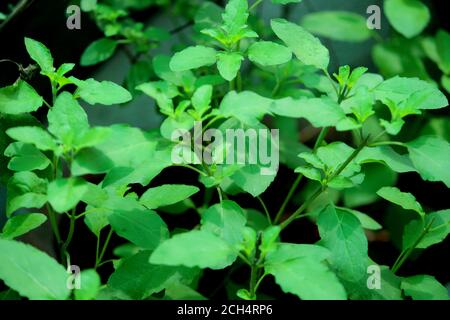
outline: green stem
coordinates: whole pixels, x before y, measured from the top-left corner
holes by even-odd
[[[371,147],[387,145],[393,145],[397,146],[406,147],[408,146],[404,143],[395,141],[383,141],[381,142],[376,142],[369,145]]]
[[[267,207],[264,202],[260,196],[257,196],[257,198],[261,205],[263,209],[270,224],[271,226],[272,224],[272,222],[269,211],[268,211]]]
[[[49,217],[50,222],[52,230],[56,238],[59,247],[62,243],[62,242],[58,226],[57,221],[56,215],[55,213],[48,203],[47,202],[46,206]]]
[[[256,292],[257,276],[258,268],[254,262],[251,266],[250,284],[249,289],[250,295],[251,297],[256,299]]]
[[[250,6],[249,11],[251,11],[257,7],[263,0],[257,0],[257,2],[256,0],[254,4],[253,2],[253,5]]]
[[[197,168],[187,164],[176,164],[173,166],[183,167],[187,168],[200,174],[200,175],[207,176],[209,176],[206,173],[198,169]]]
[[[312,202],[324,192],[327,188],[326,184],[325,186],[319,187],[297,210],[286,220],[280,225],[281,229],[286,228],[290,223],[296,219],[309,207]],[[348,165],[360,152],[367,144],[367,137],[352,153],[346,160],[334,173],[329,176],[328,181],[330,181],[335,177],[339,175]]]
[[[302,174],[299,174],[294,182],[291,187],[276,216],[274,220],[275,223],[278,223],[282,216],[285,210],[287,205],[291,199],[295,192],[303,176]],[[329,127],[324,127],[320,132],[313,149],[313,153],[315,153],[319,147],[320,147],[329,131]]]
[[[108,246],[113,233],[113,229],[111,228],[108,234],[104,244],[100,253],[101,254],[98,254],[100,245],[100,236],[99,234],[97,245],[97,249],[95,269],[102,265],[102,261],[106,252],[106,250]]]
[[[420,235],[413,244],[413,245],[406,250],[403,250],[395,262],[392,268],[392,273],[396,273],[399,269],[412,253],[420,242],[429,231],[434,221],[434,219],[432,219],[424,229]]]
[[[70,222],[68,235],[66,240],[62,246],[61,250],[63,255],[63,257],[69,257],[67,250],[73,238],[73,237],[75,230],[75,220],[76,222],[75,208],[73,208],[71,212],[70,218]]]

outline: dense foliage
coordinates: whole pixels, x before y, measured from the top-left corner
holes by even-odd
[[[448,290],[431,275],[402,276],[398,271],[417,249],[425,249],[444,240],[450,232],[450,209],[433,211],[420,204],[413,195],[394,186],[398,174],[415,173],[425,181],[439,183],[441,188],[450,188],[450,145],[445,135],[431,130],[415,133],[412,139],[401,139],[405,126],[434,111],[448,106],[447,98],[432,79],[420,72],[425,53],[443,71],[441,86],[449,90],[450,41],[448,33],[441,31],[434,37],[415,38],[429,22],[429,11],[418,1],[385,0],[386,13],[398,36],[373,47],[374,58],[383,75],[368,72],[368,68],[343,66],[329,75],[330,53],[314,34],[344,41],[364,41],[377,35],[366,27],[364,18],[345,12],[320,12],[306,16],[300,24],[276,17],[265,26],[255,12],[261,0],[249,5],[247,0],[229,0],[224,8],[209,1],[191,5],[181,1],[176,5],[193,17],[192,37],[169,55],[153,54],[151,50],[171,37],[170,31],[132,21],[127,12],[140,7],[121,7],[120,2],[82,1],[82,9],[90,13],[106,36],[87,47],[79,62],[83,66],[94,65],[110,58],[119,46],[125,46],[132,63],[125,88],[112,82],[76,78],[69,73],[77,66],[71,63],[55,65],[50,50],[40,42],[26,37],[24,44],[28,54],[40,72],[39,77],[50,84],[52,100],[48,101],[28,83],[30,73],[20,65],[21,77],[14,83],[0,89],[0,120],[1,178],[7,186],[7,222],[0,234],[0,278],[9,289],[22,297],[33,299],[203,299],[197,285],[207,269],[228,269],[230,273],[244,266],[249,277],[232,289],[229,298],[255,299],[265,297],[257,289],[272,276],[283,292],[307,299],[448,299]],[[269,212],[262,196],[277,177],[277,172],[261,173],[268,164],[173,163],[173,149],[180,144],[170,138],[176,129],[194,130],[195,121],[224,132],[228,129],[280,129],[279,160],[297,176],[284,199],[264,199],[281,202],[279,211]],[[354,209],[377,201],[393,204],[401,208],[403,234],[398,258],[391,266],[379,265],[369,257],[367,232],[384,228],[369,215]],[[147,132],[127,125],[92,127],[80,102],[89,109],[125,103],[142,93],[152,98],[165,118],[159,129]],[[81,270],[81,289],[67,287],[67,268],[77,263],[70,256],[76,223],[81,218],[97,239],[88,250],[97,251],[91,269]],[[49,220],[58,251],[56,258],[16,239],[44,224]],[[283,234],[300,219],[308,219],[317,227],[320,239],[317,243],[290,243],[283,241]],[[198,185],[166,184],[149,187],[151,181],[172,165],[198,174]],[[165,217],[190,211],[199,213],[190,231],[183,225],[168,225]],[[297,123],[319,129],[312,146],[298,142]],[[127,243],[114,249],[115,259],[107,260],[105,254],[112,237],[124,238]],[[256,208],[244,208],[237,199],[243,192],[255,198],[262,205]],[[417,19],[412,22],[396,16],[402,6],[411,6]],[[103,284],[97,271],[108,263],[115,269]],[[423,51],[405,54],[405,44],[423,46]],[[377,273],[368,272],[379,266],[379,286],[374,288],[370,285]],[[302,0],[271,0],[276,4],[298,3]],[[300,204],[290,213],[286,209],[292,202]],[[36,115],[38,110],[47,116],[41,120]],[[264,143],[273,144],[270,134]],[[387,57],[400,62],[386,62]],[[168,6],[164,0],[157,5]]]

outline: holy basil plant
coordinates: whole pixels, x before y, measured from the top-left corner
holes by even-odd
[[[129,92],[115,83],[92,79],[82,80],[68,75],[76,65],[66,63],[56,67],[49,50],[40,42],[25,38],[26,50],[50,84],[52,101],[47,101],[23,77],[0,90],[0,107],[2,179],[7,185],[7,222],[0,236],[0,278],[17,296],[34,299],[207,299],[198,284],[207,269],[227,269],[229,274],[243,269],[248,275],[247,280],[227,286],[230,298],[254,299],[270,297],[271,292],[260,290],[265,283],[274,281],[284,293],[303,299],[448,299],[447,289],[431,275],[403,276],[401,266],[419,249],[425,249],[444,240],[450,232],[450,209],[434,211],[420,204],[413,195],[395,187],[396,176],[408,173],[445,188],[450,188],[450,143],[437,135],[421,135],[405,142],[396,137],[413,117],[448,106],[447,98],[435,85],[416,78],[397,76],[386,79],[361,67],[341,66],[333,75],[329,74],[330,54],[322,42],[299,24],[276,17],[263,27],[255,10],[261,1],[229,0],[225,8],[206,1],[196,12],[190,44],[180,43],[177,52],[152,56],[151,67],[154,77],[135,88],[152,98],[165,118],[158,130],[146,131],[126,125],[95,127],[90,125],[84,108],[125,103],[132,99]],[[278,165],[270,168],[263,162],[229,164],[214,156],[207,160],[197,157],[196,146],[188,143],[180,149],[179,141],[172,139],[174,132],[194,133],[193,141],[209,128],[221,131],[279,129],[279,137],[268,134],[259,146],[275,145],[281,161],[297,178],[288,186],[285,200],[279,201],[280,209],[272,212],[261,197],[277,177]],[[400,208],[403,233],[398,259],[389,265],[380,265],[369,256],[367,234],[385,228],[380,223],[356,208],[379,201],[385,209],[389,203]],[[84,249],[96,252],[91,268],[77,273],[81,286],[70,286],[71,269],[78,264],[69,254],[80,219],[98,240]],[[16,239],[48,221],[58,253],[53,257]],[[319,240],[314,243],[285,242],[285,231],[294,229],[301,218],[317,226]],[[198,183],[151,184],[153,179],[173,165],[198,175]],[[297,123],[317,129],[314,143],[310,145],[299,143]],[[189,227],[168,223],[170,215],[188,212],[197,212]],[[106,259],[111,238],[123,239],[124,244],[114,248],[114,258]],[[240,193],[255,199],[256,209],[239,205]],[[174,161],[174,150],[183,151],[195,160]],[[99,274],[108,263],[114,271],[101,281]],[[100,56],[92,60],[90,48],[83,56],[82,61],[97,62]],[[106,38],[102,44],[103,58],[110,54]],[[301,1],[272,1],[278,5]],[[224,144],[225,154],[236,151]],[[113,24],[106,27],[111,32],[120,27]],[[203,140],[199,149],[211,146]],[[47,118],[38,120],[37,110]]]

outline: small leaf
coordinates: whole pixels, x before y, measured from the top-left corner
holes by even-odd
[[[401,192],[398,188],[394,187],[382,187],[377,193],[379,196],[391,202],[400,206],[406,210],[412,210],[418,213],[419,215],[424,216],[425,214],[420,204],[416,200],[414,196],[410,193],[405,192]]]
[[[7,148],[4,153],[6,157],[12,157],[8,164],[8,169],[15,171],[24,171],[43,170],[47,168],[50,164],[49,159],[32,144],[27,144],[20,142],[15,142],[10,144]]]
[[[81,57],[80,62],[80,66],[89,66],[97,64],[101,62],[105,61],[111,57],[112,57],[117,47],[117,41],[107,38],[103,38],[93,42],[86,48]]]
[[[86,182],[80,178],[70,177],[72,178],[59,178],[49,183],[47,193],[49,202],[52,206],[56,212],[61,213],[66,212],[71,209],[74,208],[83,197],[86,191],[88,190]]]
[[[50,74],[54,72],[53,59],[49,50],[46,46],[39,42],[30,38],[25,38],[25,45],[28,52],[30,56],[39,66],[44,74]]]
[[[44,223],[48,219],[45,215],[38,213],[31,213],[29,214],[23,214],[17,215],[7,220],[2,233],[0,233],[0,238],[5,239],[13,239],[25,234],[38,227]]]
[[[170,69],[175,72],[188,70],[195,69],[199,68],[203,66],[208,66],[212,65],[216,63],[216,52],[213,48],[202,46],[195,46],[193,47],[189,47],[179,52],[175,53],[170,62]]]
[[[221,76],[226,80],[229,81],[233,80],[236,76],[241,67],[241,63],[244,58],[240,53],[234,52],[226,53],[218,53],[217,56],[218,60],[217,63],[217,67]]]
[[[290,50],[286,47],[277,43],[268,41],[261,41],[253,44],[249,47],[248,52],[248,56],[251,61],[258,64],[262,66],[270,66],[283,64],[291,60],[292,54]]]
[[[35,111],[42,106],[43,102],[43,98],[26,82],[20,79],[17,82],[10,86],[0,88],[0,113],[16,115],[16,114],[27,113]]]
[[[25,127],[17,127],[6,130],[7,135],[13,139],[21,142],[35,145],[38,149],[46,151],[47,150],[56,150],[57,146],[52,136],[48,132],[43,129],[39,127],[23,126]]]
[[[101,282],[100,276],[98,274],[94,269],[87,269],[89,270],[84,270],[79,274],[80,278],[80,288],[74,290],[75,300],[91,300],[95,299],[100,290]]]
[[[172,185],[164,185],[153,188],[148,189],[141,197],[139,201],[146,207],[150,209],[154,209],[165,206],[171,205],[177,203],[190,197],[199,191],[199,188],[193,186],[177,184]]]
[[[150,258],[150,263],[157,264],[169,265],[173,266],[182,265],[189,267],[195,267],[217,269],[222,269],[232,264],[235,260],[237,255],[225,241],[209,232],[205,231],[194,230],[189,232],[178,234],[167,240],[154,250]]]

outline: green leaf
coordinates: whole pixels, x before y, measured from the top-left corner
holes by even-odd
[[[43,129],[39,127],[23,126],[25,127],[19,127],[11,128],[6,131],[7,135],[13,139],[21,142],[35,145],[38,149],[46,151],[47,150],[55,150],[57,146],[52,136],[48,132]]]
[[[449,300],[449,296],[447,288],[438,282],[433,276],[425,275],[418,275],[409,277],[403,279],[401,283],[401,287],[405,294],[406,295],[411,297],[415,300]]]
[[[391,101],[398,105],[414,95],[421,98],[414,107],[419,110],[422,109],[438,109],[446,107],[448,105],[448,101],[444,94],[438,90],[437,86],[417,78],[405,78],[397,76],[387,80],[378,85],[374,90],[377,99],[386,104]]]
[[[177,203],[190,197],[199,191],[199,188],[193,186],[178,184],[170,185],[168,184],[149,189],[143,194],[139,200],[141,204],[150,209],[154,209],[165,206],[171,205]]]
[[[175,72],[188,70],[195,69],[199,68],[203,66],[208,66],[212,65],[216,63],[216,50],[212,48],[203,46],[192,46],[194,47],[189,47],[175,54],[170,61],[170,69]]]
[[[222,13],[222,17],[224,24],[224,29],[230,37],[236,35],[246,27],[246,23],[249,15],[248,10],[248,0],[229,0],[226,6],[223,15]]]
[[[59,213],[63,213],[75,207],[82,198],[87,191],[87,183],[81,178],[72,177],[70,178],[59,178],[49,183],[47,191],[48,199],[54,210]]]
[[[440,69],[446,74],[450,74],[450,34],[444,30],[439,30],[436,35],[435,39],[436,51],[437,51],[438,59],[437,63]]]
[[[81,0],[80,4],[82,11],[87,12],[89,12],[95,10],[97,5],[97,0]]]
[[[422,234],[425,227],[430,226],[428,230],[419,242],[417,243],[415,248],[424,249],[432,245],[442,242],[447,237],[450,232],[450,209],[433,212],[426,215],[424,220],[413,220],[405,226],[403,234],[403,248],[406,249],[410,248]]]
[[[0,113],[16,115],[16,114],[27,113],[35,111],[42,106],[43,102],[43,98],[26,82],[20,79],[13,84],[13,85],[1,88],[0,89]]]
[[[212,85],[202,85],[195,91],[191,99],[193,107],[201,114],[208,110],[211,103],[213,89]]]
[[[28,214],[23,214],[17,215],[7,220],[2,233],[0,233],[0,238],[5,239],[13,239],[25,234],[43,224],[47,219],[45,215],[38,213],[32,213]]]
[[[419,0],[386,0],[384,3],[384,10],[389,22],[394,28],[397,31],[407,38],[411,38],[421,33],[429,23],[431,16],[428,7]]]
[[[9,179],[7,187],[7,210],[6,212],[8,217],[15,211],[21,208],[41,208],[47,201],[46,193],[47,187],[47,181],[38,177],[34,172],[17,172]]]
[[[66,285],[67,279],[67,273],[63,266],[59,265],[53,258],[29,245],[24,244],[20,242],[9,240],[0,240],[0,261],[3,261],[0,265],[0,278],[4,281],[7,286],[16,291],[22,296],[34,300],[64,300],[68,297],[70,292]]]
[[[9,145],[5,150],[4,154],[8,157],[12,157],[8,164],[8,169],[15,171],[24,171],[43,170],[47,168],[50,163],[49,159],[32,144],[27,144],[20,142],[14,142]]]
[[[107,217],[114,231],[120,236],[145,249],[154,249],[163,241],[168,238],[169,234],[167,226],[155,211],[142,209],[138,210],[134,209],[127,210],[123,209],[113,210],[112,214]]]
[[[320,213],[318,217],[317,222],[321,239],[320,243],[331,251],[332,255],[330,261],[333,269],[336,270],[337,275],[347,281],[356,282],[367,276],[366,269],[368,262],[368,243],[360,222],[354,215],[344,211],[338,210],[332,205],[328,205]]]
[[[111,57],[112,57],[117,47],[117,41],[109,38],[102,38],[91,43],[85,50],[82,55],[80,59],[80,66],[89,66],[97,64],[101,62],[105,61]]]
[[[111,276],[108,281],[108,286],[114,289],[122,291],[132,299],[144,299],[155,293],[159,292],[167,288],[171,280],[177,279],[186,281],[184,278],[195,270],[182,267],[177,267],[151,264],[149,262],[151,251],[142,251],[123,261],[120,266]]]
[[[260,120],[265,114],[270,113],[270,107],[273,100],[261,96],[251,91],[245,91],[238,93],[231,91],[225,95],[220,104],[219,109],[220,114],[225,117],[233,117],[250,126],[257,126]],[[252,103],[248,104],[250,100]]]
[[[288,62],[292,59],[292,54],[290,50],[286,47],[277,43],[269,41],[259,41],[251,45],[248,50],[248,56],[251,61],[259,65],[264,66],[271,66],[283,64]]]
[[[212,233],[224,240],[232,246],[235,246],[242,242],[243,238],[243,230],[247,221],[244,210],[237,204],[233,201],[226,200],[221,203],[212,206],[202,213],[202,218],[201,222],[202,226],[201,229]]]
[[[301,27],[295,24],[282,19],[271,19],[271,25],[272,29],[277,36],[289,47],[300,61],[307,65],[312,65],[320,69],[327,69],[330,59],[328,50],[324,47],[318,39]]]
[[[398,205],[402,207],[403,209],[408,210],[412,210],[416,212],[421,216],[424,216],[425,214],[420,203],[417,202],[414,196],[410,193],[405,192],[401,192],[398,188],[394,187],[384,187],[377,191],[378,195],[388,201]]]
[[[331,254],[325,248],[313,245],[304,245],[288,244],[282,243],[273,251],[268,254],[265,263],[265,271],[275,276],[275,279],[285,293],[292,293],[304,300],[314,300],[318,299],[335,300],[347,299],[346,291],[334,273],[333,273],[323,261]],[[328,290],[322,290],[324,286]]]
[[[80,289],[74,289],[75,300],[91,300],[95,299],[100,290],[101,282],[100,276],[98,274],[94,269],[82,270],[79,276],[80,276],[80,285],[81,285]]]
[[[290,97],[281,99],[276,100],[272,105],[270,110],[274,113],[281,116],[297,118],[304,118],[310,122],[313,126],[318,127],[334,126],[346,116],[338,104],[328,98],[304,98],[297,100]]]
[[[382,226],[376,221],[373,218],[366,214],[356,210],[347,208],[337,207],[336,206],[336,210],[339,210],[348,212],[352,214],[357,217],[363,228],[369,230],[378,230],[382,229]]]
[[[402,155],[395,152],[391,147],[387,146],[378,146],[376,147],[366,147],[362,149],[360,153],[355,159],[356,162],[362,164],[376,162],[382,163],[389,167],[392,170],[399,173],[412,172],[416,171],[408,155]]]
[[[131,94],[125,89],[113,82],[109,81],[103,81],[99,82],[91,78],[84,81],[78,80],[72,77],[70,78],[78,87],[75,93],[75,96],[79,96],[88,103],[92,105],[99,104],[108,105],[121,104],[130,101],[132,98]]]
[[[236,76],[240,69],[242,61],[245,59],[240,53],[236,52],[227,52],[225,53],[217,53],[217,67],[221,76],[226,80],[229,81],[233,80]]]
[[[246,192],[250,193],[254,197],[256,197],[263,193],[270,185],[274,180],[276,176],[276,171],[271,171],[273,168],[268,168],[255,164],[251,164],[245,166],[239,170],[234,173],[230,178],[237,186]],[[263,170],[269,170],[269,171],[262,175]],[[279,168],[274,169],[276,170]]]
[[[448,159],[450,159],[450,144],[446,141],[436,136],[422,136],[407,144],[410,157],[415,167],[423,179],[429,181],[442,181],[446,186],[450,188],[450,170],[448,170]]]
[[[43,74],[50,74],[54,72],[53,59],[49,50],[46,46],[39,42],[30,38],[25,38],[25,44],[27,51],[32,59],[38,64],[41,69]]]
[[[205,231],[194,230],[189,232],[178,234],[174,236],[170,239],[163,242],[160,246],[155,249],[150,258],[150,263],[155,264],[169,265],[173,266],[182,265],[189,267],[195,267],[217,269],[222,269],[232,264],[235,260],[237,255],[225,241],[209,232]]]
[[[71,148],[75,141],[84,135],[88,131],[89,127],[87,115],[83,108],[78,103],[69,92],[63,92],[58,96],[52,109],[48,113],[48,130],[63,143],[66,147]]]
[[[362,42],[367,40],[372,36],[372,31],[367,27],[366,18],[356,13],[344,11],[322,11],[308,14],[302,20],[301,25],[310,32],[316,35],[339,41],[356,42]]]

